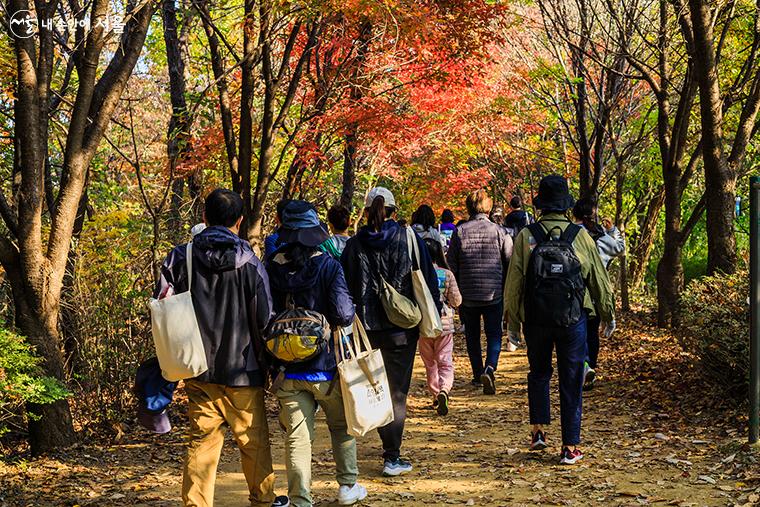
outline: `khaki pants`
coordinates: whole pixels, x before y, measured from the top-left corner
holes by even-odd
[[[264,399],[264,389],[252,387],[230,387],[191,380],[184,383],[189,403],[188,414],[190,421],[189,441],[184,467],[182,493],[183,504],[187,507],[213,507],[216,472],[224,442],[225,424],[231,429],[241,453],[242,468],[249,488],[251,506],[270,507],[274,499],[274,477]]]
[[[337,472],[336,477],[339,485],[353,486],[357,480],[358,473],[355,438],[347,434],[347,424],[339,385],[337,383],[328,397],[327,392],[331,382],[314,382],[286,379],[276,394],[281,406],[280,420],[286,430],[286,460],[288,484],[288,493],[293,507],[307,507],[313,505],[310,491],[311,479],[312,445],[314,437],[315,415],[317,404],[321,407],[325,414],[331,437],[333,454]]]

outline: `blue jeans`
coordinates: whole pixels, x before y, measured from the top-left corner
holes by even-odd
[[[502,335],[503,301],[494,304],[483,306],[470,306],[460,305],[459,312],[461,321],[465,328],[466,345],[472,369],[473,379],[479,381],[486,365],[496,370],[502,345]],[[485,367],[483,361],[480,336],[481,324],[481,315],[483,319],[483,325],[487,341]]]
[[[587,321],[587,341],[586,360],[591,368],[596,368],[600,346],[600,339],[599,335],[600,321],[599,317],[589,317]]]
[[[530,417],[530,423],[546,425],[551,422],[549,389],[553,371],[552,364],[552,352],[556,344],[559,379],[562,437],[563,445],[572,446],[579,444],[582,414],[582,393],[584,360],[586,353],[586,345],[587,320],[585,312],[579,322],[572,326],[564,328],[528,325],[524,327],[530,371],[528,375],[528,390]]]

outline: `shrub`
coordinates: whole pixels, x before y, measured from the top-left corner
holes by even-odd
[[[20,427],[23,420],[25,404],[29,402],[39,404],[51,403],[69,396],[69,392],[59,381],[51,377],[42,376],[39,364],[42,359],[35,355],[33,348],[18,335],[8,330],[0,328],[0,436],[8,432],[11,427]]]
[[[703,370],[707,376],[734,393],[742,395],[742,400],[748,390],[749,380],[749,275],[747,271],[740,271],[733,275],[720,275],[701,278],[690,283],[682,296],[681,304],[682,314],[682,324],[679,335],[685,348],[699,357]]]

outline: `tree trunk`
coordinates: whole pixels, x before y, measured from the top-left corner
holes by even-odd
[[[709,190],[706,197],[708,253],[708,273],[722,272],[727,273],[735,272],[737,262],[734,217],[736,174],[728,163],[723,148],[723,102],[720,89],[714,43],[714,33],[710,6],[704,0],[689,0],[690,11],[694,37],[694,59],[695,79],[699,87],[702,137],[702,149],[706,186]]]
[[[634,292],[641,286],[646,272],[656,236],[657,226],[659,221],[660,213],[664,204],[664,190],[661,186],[654,194],[650,200],[647,209],[636,244],[631,250],[629,266],[629,286]]]
[[[192,122],[187,106],[186,97],[185,64],[183,58],[183,50],[178,28],[177,7],[174,0],[163,0],[162,5],[162,11],[163,29],[166,52],[170,91],[170,100],[172,107],[172,113],[167,130],[167,154],[170,167],[170,172],[176,179],[172,188],[169,234],[176,241],[180,237],[183,223],[181,213],[184,191],[183,179],[187,179],[187,185],[192,197],[193,191],[197,194],[197,184],[194,180],[193,175],[182,176],[177,174],[177,168],[190,150],[190,129]]]
[[[679,323],[679,307],[680,292],[683,285],[683,269],[681,261],[681,246],[679,241],[665,240],[663,255],[658,265],[657,274],[658,326],[663,327],[671,326],[676,328]]]
[[[350,130],[345,134],[344,139],[342,185],[342,189],[339,204],[350,210],[353,210],[353,198],[355,191],[356,165],[357,145],[357,136],[356,127],[352,126]]]
[[[63,353],[59,346],[61,342],[58,326],[58,297],[49,290],[44,295],[44,305],[31,304],[29,292],[25,288],[21,268],[17,263],[18,257],[14,259],[4,257],[4,262],[14,300],[15,324],[28,342],[34,346],[38,355],[43,358],[42,366],[46,374],[64,383],[66,379]],[[76,442],[76,435],[74,429],[68,400],[64,399],[51,404],[40,405],[34,404],[27,404],[29,438],[32,454],[39,455],[55,449],[70,446]]]
[[[342,189],[339,204],[352,211],[355,190],[357,163],[357,154],[359,134],[359,125],[354,122],[348,126],[344,139],[342,184]],[[357,47],[357,54],[351,74],[350,92],[349,96],[351,107],[358,107],[360,101],[364,95],[362,87],[365,81],[363,72],[369,49],[369,44],[373,29],[372,25],[368,20],[364,20],[361,25],[356,43]]]
[[[222,128],[225,142],[225,147],[233,191],[240,193],[242,189],[239,172],[237,150],[231,105],[228,88],[227,80],[225,76],[225,59],[219,48],[219,39],[214,29],[206,0],[196,0],[194,4],[201,14],[201,19],[208,42],[213,74],[217,84]]]

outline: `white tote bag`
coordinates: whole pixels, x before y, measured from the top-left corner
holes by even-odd
[[[385,426],[394,420],[392,400],[381,351],[372,349],[362,323],[357,316],[353,328],[354,345],[349,339],[344,339],[340,329],[335,332],[335,351],[340,385],[346,420],[348,434],[356,437],[360,437],[377,428]]]
[[[159,300],[151,298],[150,307],[152,323],[152,332],[157,356],[162,372],[162,376],[167,380],[173,382],[198,376],[208,370],[206,356],[200,331],[194,309],[190,290],[192,283],[192,242],[189,242],[186,249],[188,280],[188,290],[182,293],[168,296]]]
[[[422,319],[419,325],[420,336],[429,338],[441,336],[443,328],[441,317],[420,267],[420,256],[418,244],[416,240],[416,236],[412,228],[407,227],[407,236],[409,247],[409,255],[412,262],[412,269],[411,273],[415,300],[420,309],[422,315]],[[414,268],[415,257],[417,262],[417,269]]]

